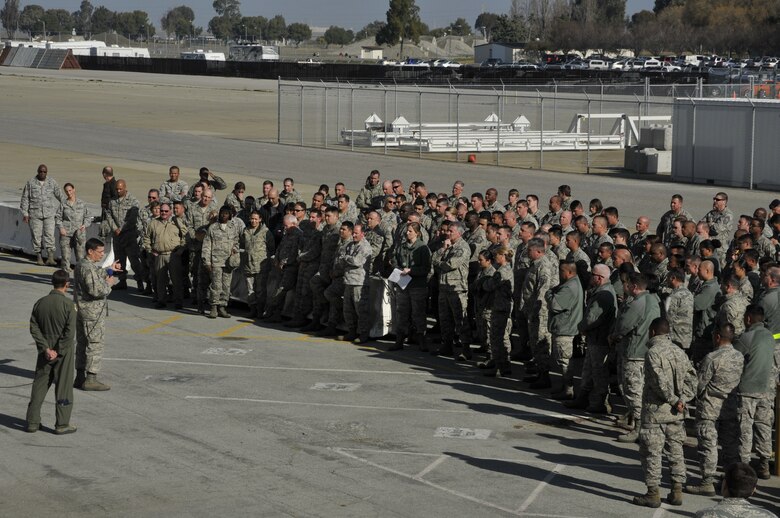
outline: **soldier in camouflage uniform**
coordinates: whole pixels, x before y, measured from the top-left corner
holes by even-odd
[[[664,314],[670,326],[670,339],[676,344],[687,352],[690,351],[692,339],[692,332],[694,308],[694,296],[686,286],[685,281],[685,273],[681,270],[676,269],[669,271],[667,277],[667,284],[671,291],[664,304],[665,309]]]
[[[511,349],[510,334],[512,325],[511,321],[514,287],[514,275],[511,264],[513,251],[506,247],[500,247],[495,254],[494,260],[497,267],[494,274],[485,280],[482,289],[492,295],[492,300],[488,300],[490,314],[488,328],[490,359],[483,367],[488,369],[483,375],[495,377],[498,372],[502,376],[511,376],[511,365],[509,356]]]
[[[366,216],[367,223],[364,228],[364,237],[370,245],[372,250],[372,257],[369,272],[369,276],[381,276],[385,271],[389,244],[392,243],[392,237],[389,241],[380,225],[381,221],[379,214],[375,211],[370,211]]]
[[[562,262],[559,267],[560,284],[549,290],[545,296],[546,303],[549,315],[548,327],[552,337],[552,355],[556,369],[562,378],[562,384],[560,389],[552,394],[552,398],[558,400],[569,400],[574,398],[573,387],[574,372],[569,363],[573,353],[573,345],[575,336],[579,334],[578,325],[583,316],[584,303],[583,290],[578,277],[576,264],[572,262]]]
[[[717,313],[717,303],[720,290],[717,280],[714,276],[714,267],[712,261],[702,261],[698,269],[698,278],[703,282],[694,297],[693,341],[691,355],[695,365],[709,352],[711,342],[712,324]]]
[[[372,203],[374,199],[383,195],[382,185],[380,181],[380,172],[373,169],[366,180],[365,186],[360,190],[355,200],[355,204],[359,210],[367,210],[373,208]]]
[[[337,201],[339,212],[339,224],[347,221],[353,224],[358,220],[359,212],[357,208],[350,200],[349,196],[347,194],[343,194],[338,197]]]
[[[713,322],[715,329],[725,323],[729,323],[733,325],[735,330],[735,339],[738,339],[745,330],[744,321],[744,315],[748,302],[739,290],[739,281],[734,277],[729,277],[723,281],[721,287],[722,297],[722,302]]]
[[[444,241],[441,248],[434,253],[432,261],[434,266],[439,272],[439,281],[438,312],[441,331],[441,347],[434,353],[442,355],[452,355],[458,345],[462,345],[462,352],[458,359],[467,360],[471,358],[470,344],[471,340],[467,320],[468,272],[471,250],[468,244],[462,236],[466,232],[463,223],[450,223],[447,233],[447,237]]]
[[[642,395],[645,376],[643,372],[647,350],[650,323],[660,316],[659,302],[657,297],[647,291],[648,280],[643,274],[633,273],[628,275],[628,281],[625,286],[627,295],[633,298],[627,301],[619,313],[611,337],[611,343],[617,347],[618,373],[622,394],[627,406],[629,419],[633,418],[635,425],[634,430],[617,438],[621,442],[635,442],[640,434],[636,423],[640,423],[640,415],[642,411]]]
[[[756,472],[759,478],[766,479],[770,478],[768,462],[772,455],[772,425],[774,418],[774,406],[777,381],[777,347],[771,331],[765,327],[765,314],[761,306],[753,304],[748,306],[745,312],[745,324],[746,330],[734,344],[735,349],[743,353],[745,357],[745,365],[738,388],[739,453],[742,462],[749,463],[753,448],[758,456]]]
[[[426,311],[427,297],[427,280],[431,270],[431,254],[429,248],[421,241],[422,230],[419,223],[413,222],[407,225],[407,233],[405,242],[396,248],[391,261],[391,267],[401,270],[402,274],[411,278],[409,284],[403,290],[397,284],[394,288],[395,294],[394,300],[395,310],[394,316],[396,341],[388,350],[402,350],[404,339],[409,336],[412,324],[414,327],[415,339],[421,351],[428,351],[425,336],[427,325],[427,315]]]
[[[249,219],[249,225],[242,233],[240,239],[240,247],[242,251],[242,272],[246,281],[248,293],[248,302],[250,310],[250,317],[259,317],[263,314],[265,307],[267,282],[271,267],[271,258],[275,252],[275,241],[267,226],[263,224],[260,212],[254,210]]]
[[[208,287],[210,283],[210,275],[202,259],[202,244],[206,234],[208,226],[215,220],[217,215],[213,206],[211,188],[203,190],[198,203],[190,205],[185,218],[185,225],[188,229],[187,242],[190,255],[190,272],[192,280],[192,289],[195,294],[199,314],[204,312],[208,298]]]
[[[551,366],[550,356],[551,340],[547,322],[549,313],[545,301],[545,296],[548,290],[558,284],[558,270],[557,263],[547,257],[544,242],[541,238],[533,238],[527,244],[528,256],[532,262],[521,288],[521,310],[528,318],[529,341],[533,355],[537,372],[523,379],[531,383],[530,388],[535,389],[551,388],[549,373]]]
[[[701,474],[700,485],[686,485],[685,492],[706,496],[715,496],[715,485],[719,441],[723,448],[723,465],[727,466],[738,460],[737,449],[738,442],[737,427],[737,391],[744,365],[744,356],[733,347],[734,329],[730,323],[721,323],[713,333],[713,343],[716,349],[707,355],[701,363],[698,373],[698,380],[696,414],[696,425]]]
[[[169,168],[169,179],[162,183],[159,190],[161,201],[171,201],[169,202],[181,201],[187,198],[189,187],[187,183],[180,179],[180,171],[179,167],[174,165]]]
[[[102,241],[91,237],[85,245],[86,256],[77,264],[74,275],[73,291],[78,313],[77,317],[76,378],[74,387],[84,390],[104,391],[109,390],[110,386],[99,381],[97,377],[101,370],[104,345],[105,319],[108,315],[107,297],[111,291],[111,287],[117,282],[117,278],[99,266],[105,256],[105,247]],[[122,270],[118,260],[112,267],[114,272]]]
[[[363,344],[369,341],[369,333],[371,328],[370,315],[370,305],[368,281],[372,258],[372,248],[365,236],[363,225],[358,224],[353,226],[353,241],[347,245],[345,251],[338,259],[344,270],[344,277],[343,312],[347,333],[342,339],[358,344]]]
[[[281,203],[286,206],[287,204],[294,203],[302,202],[303,200],[302,196],[294,189],[294,180],[288,177],[283,180],[283,188],[279,195]]]
[[[600,246],[605,243],[612,243],[613,241],[608,232],[608,225],[606,217],[602,216],[597,216],[593,218],[592,227],[592,237],[589,243],[589,248],[587,251],[592,263],[598,262],[598,254]]]
[[[339,231],[339,239],[334,261],[331,265],[329,272],[331,282],[324,291],[324,296],[329,304],[329,312],[327,326],[324,330],[319,333],[320,336],[336,336],[338,333],[338,328],[343,318],[344,313],[343,309],[344,299],[344,258],[347,246],[352,242],[353,225],[350,221],[346,221],[340,224]]]
[[[683,197],[679,193],[672,196],[670,204],[670,210],[663,214],[656,230],[656,235],[660,237],[663,243],[668,246],[673,242],[674,238],[673,228],[675,220],[681,217],[691,221],[693,218],[683,207]]]
[[[327,300],[324,292],[331,282],[331,273],[340,241],[338,219],[338,210],[334,207],[329,207],[324,210],[324,224],[320,235],[321,247],[317,271],[310,281],[313,304],[312,311],[312,322],[301,330],[315,332],[322,329],[322,317],[327,307]]]
[[[84,247],[86,240],[86,228],[92,221],[85,203],[76,197],[75,187],[67,182],[64,186],[66,197],[55,214],[55,222],[59,230],[61,253],[61,267],[68,272],[71,273],[71,253],[75,254],[77,263],[84,257]]]
[[[144,233],[143,242],[144,249],[153,262],[152,272],[152,279],[156,286],[157,299],[156,308],[161,309],[166,307],[167,301],[167,286],[172,283],[174,303],[177,310],[183,308],[183,292],[182,265],[181,256],[175,255],[185,244],[187,230],[184,223],[173,217],[171,203],[165,202],[161,206],[159,219],[153,219]]]
[[[709,233],[710,237],[715,237],[720,240],[724,249],[728,247],[731,241],[735,231],[735,225],[736,223],[733,212],[727,208],[728,200],[728,195],[724,192],[718,192],[713,199],[713,209],[706,214],[699,222],[704,223],[709,227]]]
[[[205,268],[209,272],[211,281],[208,290],[208,298],[211,309],[207,317],[212,318],[231,318],[226,308],[230,297],[230,289],[233,270],[240,264],[239,260],[234,263],[234,256],[238,257],[239,251],[239,233],[238,228],[230,223],[232,216],[232,210],[228,207],[222,207],[219,212],[218,220],[210,225],[203,240],[201,255],[201,259]]]
[[[494,256],[492,251],[486,249],[481,252],[478,257],[478,262],[480,270],[474,282],[469,285],[469,294],[474,296],[477,339],[481,347],[490,354],[490,328],[491,316],[493,304],[494,292],[486,289],[486,281],[495,274],[495,269],[493,265]],[[491,369],[495,368],[495,363],[490,357],[485,361],[478,364],[478,368]]]
[[[322,231],[320,227],[322,220],[322,212],[317,211],[310,214],[308,221],[301,222],[302,236],[303,243],[298,258],[298,276],[295,286],[295,310],[293,319],[285,325],[292,328],[305,326],[309,315],[313,307],[313,297],[311,285],[311,280],[318,271],[320,266],[320,257],[322,250]]]
[[[29,223],[32,240],[33,252],[37,255],[37,265],[43,265],[42,249],[46,249],[47,255],[46,265],[51,266],[56,266],[54,254],[55,244],[54,240],[55,220],[56,214],[63,200],[62,192],[57,183],[53,178],[48,177],[48,167],[44,164],[39,164],[36,177],[28,180],[23,189],[20,206],[24,222]]]
[[[582,320],[578,324],[578,331],[585,335],[586,351],[582,370],[580,390],[576,394],[576,400],[563,403],[568,408],[586,409],[587,412],[604,414],[611,411],[608,401],[609,371],[607,360],[609,354],[608,337],[616,317],[617,301],[613,287],[609,280],[609,269],[604,265],[594,265],[590,282],[591,288],[588,292]]]
[[[661,478],[662,452],[666,450],[672,478],[672,489],[667,498],[668,504],[682,506],[682,487],[686,478],[686,473],[683,446],[686,436],[684,423],[686,403],[694,397],[696,389],[696,373],[686,354],[668,338],[669,326],[665,319],[657,318],[650,325],[645,363],[641,410],[641,422],[639,436],[640,454],[647,490],[646,495],[634,497],[633,502],[638,505],[656,508],[661,505],[659,489]]]
[[[267,295],[266,310],[264,317],[271,323],[281,322],[287,294],[290,291],[295,290],[295,285],[298,277],[299,263],[299,255],[303,247],[303,231],[299,228],[297,219],[292,215],[287,214],[283,219],[284,235],[276,251],[273,262],[273,267],[268,279],[269,290]]]
[[[117,183],[118,198],[110,202],[108,212],[108,226],[113,235],[113,250],[116,260],[123,267],[119,275],[119,282],[111,289],[127,289],[126,278],[128,274],[125,270],[128,259],[134,273],[134,277],[138,283],[139,292],[144,290],[142,279],[145,270],[140,261],[139,235],[142,225],[140,218],[140,205],[137,199],[128,192],[125,180],[119,179]]]

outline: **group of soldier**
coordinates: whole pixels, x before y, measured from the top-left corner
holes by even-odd
[[[174,165],[159,189],[150,189],[145,207],[129,193],[125,180],[114,180],[111,167],[105,168],[99,245],[110,239],[117,262],[114,277],[92,273],[115,291],[128,288],[124,265],[129,261],[141,292],[151,296],[159,309],[171,302],[180,310],[189,296],[200,312],[211,318],[230,318],[227,307],[235,270],[247,291],[251,317],[324,336],[335,336],[359,344],[369,341],[373,320],[369,292],[374,279],[387,289],[393,310],[394,351],[414,343],[421,350],[467,362],[482,353],[478,366],[486,376],[511,376],[512,360],[523,360],[529,389],[553,389],[551,398],[594,414],[610,413],[610,377],[614,370],[627,411],[617,423],[628,430],[619,440],[639,443],[648,491],[634,502],[653,507],[660,506],[661,453],[666,446],[673,475],[669,503],[680,505],[686,472],[682,452],[688,406],[695,399],[701,470],[700,484],[685,486],[689,493],[714,495],[719,444],[724,465],[749,461],[755,447],[757,476],[768,479],[774,399],[780,356],[780,267],[777,262],[780,233],[780,201],[736,218],[723,191],[714,196],[712,209],[697,221],[683,207],[683,196],[675,194],[653,233],[649,216],[638,217],[632,234],[620,220],[618,209],[593,198],[586,207],[564,184],[549,199],[547,212],[539,208],[539,196],[510,189],[506,203],[499,202],[496,188],[464,195],[465,183],[456,180],[450,194],[429,192],[423,181],[412,182],[407,192],[399,179],[383,181],[374,169],[353,201],[343,183],[321,186],[307,206],[288,177],[279,191],[266,180],[258,197],[249,196],[242,181],[218,204],[216,191],[227,189],[226,182],[203,167],[198,182],[190,188]],[[46,249],[48,264],[53,264],[53,224],[60,229],[64,269],[70,269],[70,249],[84,265],[84,230],[89,218],[71,183],[62,194],[43,166],[25,188],[21,211],[29,221],[39,264]],[[581,380],[575,391],[573,355],[583,355]],[[77,359],[76,366],[94,384],[95,369]]]

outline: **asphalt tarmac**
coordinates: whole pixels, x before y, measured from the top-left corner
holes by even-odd
[[[110,295],[103,376],[113,389],[103,393],[76,392],[73,416],[77,434],[53,436],[54,398],[50,395],[42,411],[44,431],[24,433],[24,419],[36,358],[27,323],[33,302],[48,293],[51,268],[37,267],[25,257],[0,253],[0,293],[4,293],[0,415],[3,461],[0,470],[0,514],[47,516],[490,516],[503,515],[578,517],[692,515],[695,510],[713,505],[718,499],[685,495],[683,507],[638,508],[630,498],[645,491],[636,445],[620,444],[612,420],[569,411],[518,381],[523,369],[516,364],[513,378],[488,380],[475,367],[410,349],[388,354],[385,340],[364,347],[292,332],[283,327],[254,324],[237,306],[231,319],[208,320],[189,309],[180,312],[155,310],[132,289]],[[686,208],[696,216],[706,212],[716,189],[605,174],[591,175],[518,170],[302,148],[274,144],[275,113],[273,84],[246,85],[246,80],[152,76],[90,72],[22,72],[2,68],[0,74],[2,124],[0,128],[0,190],[11,203],[42,161],[61,184],[72,180],[84,199],[94,203],[99,194],[101,166],[112,163],[138,198],[165,179],[168,165],[178,163],[192,182],[196,167],[207,165],[231,181],[248,180],[248,192],[259,192],[261,180],[294,176],[302,192],[310,195],[319,183],[343,180],[356,192],[369,170],[378,167],[384,178],[425,179],[430,189],[448,191],[454,179],[465,179],[468,192],[495,185],[503,197],[510,186],[547,196],[562,183],[571,184],[578,199],[597,197],[620,208],[628,226],[640,214],[650,214],[654,225],[675,191],[686,195]],[[769,204],[775,193],[727,189],[736,214]],[[780,481],[761,481],[754,502],[778,512]],[[694,442],[689,438],[686,451],[690,480],[698,480]],[[669,485],[665,469],[664,496]]]

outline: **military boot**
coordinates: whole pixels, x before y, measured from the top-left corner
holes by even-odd
[[[96,374],[86,373],[86,379],[82,386],[82,390],[87,391],[105,391],[110,390],[110,386],[101,382],[97,380]]]
[[[563,402],[563,404],[566,408],[573,409],[585,409],[588,407],[589,397],[589,391],[581,391],[577,393],[575,399]]]
[[[57,264],[54,255],[54,250],[52,249],[47,249],[47,257],[45,265],[48,266],[56,266]]]
[[[86,379],[86,375],[85,370],[81,369],[76,371],[76,376],[74,382],[74,388],[81,389]]]
[[[659,490],[658,486],[648,486],[646,494],[641,496],[635,496],[633,499],[633,504],[643,506],[654,508],[658,508],[661,506],[661,502]]]
[[[639,432],[638,428],[633,430],[619,436],[617,440],[623,443],[636,443],[639,437]]]
[[[224,306],[219,306],[217,309],[217,315],[222,318],[230,318],[230,315],[227,311],[226,307]]]
[[[456,361],[468,361],[472,359],[472,353],[470,345],[467,343],[462,343],[461,353],[457,356]]]
[[[612,406],[606,400],[600,404],[590,405],[585,409],[587,413],[598,414],[608,414],[612,412]]]
[[[338,335],[339,331],[335,326],[329,325],[326,328],[316,333],[316,336],[323,337],[334,337]]]
[[[574,393],[572,385],[564,385],[560,390],[552,393],[550,397],[554,400],[562,401],[574,399]]]
[[[427,336],[423,333],[417,333],[415,336],[415,341],[418,347],[419,351],[426,352],[429,350],[427,342]]]
[[[618,417],[615,424],[619,427],[628,430],[634,430],[635,426],[633,415],[630,411]]]
[[[400,333],[396,335],[395,343],[392,346],[388,347],[387,351],[393,351],[402,350],[404,347],[404,336]]]
[[[39,266],[44,266],[44,262],[43,260],[42,255],[39,251],[37,254],[36,263]]]
[[[540,372],[538,379],[530,384],[529,388],[533,390],[538,390],[550,388],[552,384],[549,376],[549,372]]]
[[[77,431],[77,427],[74,425],[64,425],[60,426],[56,426],[55,429],[54,433],[57,435],[63,435],[75,433]]]
[[[760,479],[767,480],[771,478],[769,467],[769,463],[768,459],[758,459],[758,462],[751,462],[751,464],[754,468],[758,478]]]
[[[62,257],[59,262],[59,267],[64,270],[68,272],[72,271],[71,270],[71,266],[69,260],[66,260],[65,257]]]
[[[693,486],[688,484],[685,488],[685,492],[695,495],[707,496],[711,497],[716,496],[716,492],[714,484],[711,480],[702,480],[701,484]]]
[[[667,502],[671,505],[677,506],[681,506],[683,502],[682,495],[682,483],[678,482],[673,482],[672,488],[670,492],[667,496]]]
[[[453,348],[451,343],[443,343],[438,349],[430,351],[430,355],[449,356],[453,356]]]
[[[217,306],[211,306],[211,309],[207,317],[211,319],[215,319],[218,317],[218,313]]]

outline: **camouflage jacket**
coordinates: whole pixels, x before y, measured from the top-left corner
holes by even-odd
[[[715,328],[725,323],[729,323],[733,325],[735,329],[735,340],[745,331],[744,318],[745,311],[748,305],[748,300],[737,290],[736,292],[726,295],[724,300],[715,316],[714,323]]]
[[[278,266],[285,267],[298,266],[299,255],[304,243],[303,237],[303,231],[298,227],[294,227],[285,232],[276,250],[275,257],[275,261]]]
[[[470,262],[476,262],[478,259],[479,253],[486,249],[489,243],[488,243],[484,229],[478,227],[473,231],[468,231],[464,233],[463,237],[469,245],[471,251]]]
[[[514,280],[514,276],[512,268],[509,264],[505,264],[497,269],[493,275],[484,281],[482,289],[492,294],[492,304],[489,308],[497,312],[511,313],[513,304]]]
[[[189,187],[187,183],[182,180],[177,180],[175,183],[168,180],[161,184],[159,191],[161,201],[162,200],[167,200],[172,202],[176,201],[180,201],[187,198]]]
[[[76,199],[74,203],[70,204],[66,198],[61,204],[55,216],[55,222],[58,227],[64,229],[69,236],[73,235],[81,226],[88,227],[90,223],[90,218],[88,209],[85,203],[80,199]]]
[[[694,296],[685,286],[681,286],[670,293],[665,302],[665,310],[666,318],[670,326],[670,331],[669,336],[672,342],[685,349],[690,347],[693,337]]]
[[[336,258],[340,240],[338,223],[330,226],[325,225],[321,232],[321,247],[318,273],[327,280]]]
[[[65,198],[62,191],[59,187],[57,182],[53,178],[48,177],[41,183],[36,176],[27,181],[23,189],[20,205],[21,212],[24,217],[28,217],[40,219],[51,218],[55,216],[61,204]]]
[[[441,248],[433,254],[433,264],[439,273],[439,286],[447,286],[456,290],[466,292],[468,289],[468,272],[471,250],[467,242],[462,237],[447,248]]]
[[[736,419],[737,401],[737,389],[742,375],[744,364],[744,356],[730,344],[717,347],[714,351],[706,355],[699,367],[698,376],[697,401],[697,420],[723,420]]]
[[[275,241],[272,234],[266,226],[262,223],[257,229],[246,228],[242,233],[240,239],[240,246],[243,250],[242,255],[242,270],[245,275],[254,275],[260,272],[263,267],[268,264],[270,259],[275,254]]]
[[[733,212],[730,209],[726,208],[721,212],[714,209],[708,212],[700,221],[706,223],[710,229],[710,237],[716,237],[721,241],[725,249],[731,241],[735,230],[735,221]]]
[[[343,253],[339,258],[344,271],[344,284],[351,286],[361,286],[367,282],[372,256],[372,250],[371,245],[365,238],[358,241],[351,241],[345,248]]]
[[[723,498],[716,506],[695,512],[694,518],[778,518],[775,514],[752,504],[745,499],[739,498]]]
[[[678,412],[675,404],[679,401],[686,403],[693,399],[696,389],[696,373],[690,361],[684,351],[669,340],[668,335],[658,335],[649,340],[649,347],[645,360],[645,376],[642,399],[641,423],[646,424],[657,424],[684,421],[686,412]]]
[[[185,224],[188,230],[187,242],[190,250],[195,251],[200,250],[202,246],[202,239],[198,239],[198,231],[205,232],[210,224],[210,217],[213,210],[211,206],[203,207],[197,204],[190,207],[186,214],[185,220]]]
[[[239,233],[237,227],[229,223],[223,224],[216,222],[209,225],[206,235],[203,241],[201,257],[204,265],[209,266],[213,269],[225,267],[227,259],[234,253],[238,253],[239,247]]]
[[[78,311],[78,318],[84,320],[97,320],[107,316],[107,303],[106,298],[111,292],[111,287],[108,282],[107,272],[96,263],[85,257],[76,266],[74,274],[73,292]]]
[[[113,231],[120,229],[120,234],[131,233],[137,233],[141,231],[143,227],[140,216],[140,205],[137,199],[128,192],[123,198],[119,198],[111,201],[109,205],[108,214],[108,221],[110,230]]]

